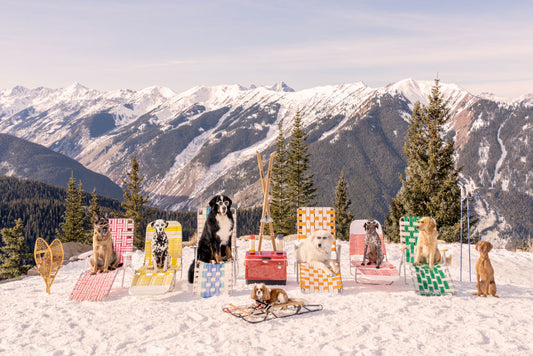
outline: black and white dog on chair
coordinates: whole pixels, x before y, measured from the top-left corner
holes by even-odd
[[[384,258],[382,247],[382,242],[380,237],[377,231],[379,229],[379,225],[378,221],[374,220],[369,220],[364,223],[364,228],[366,232],[364,240],[364,253],[363,260],[361,265],[365,265],[365,261],[368,261],[367,265],[374,263],[376,264],[376,268],[379,269],[382,262],[383,262]]]
[[[209,201],[210,210],[205,223],[202,234],[198,241],[197,260],[208,263],[221,263],[232,259],[231,248],[231,238],[234,227],[234,219],[231,210],[232,200],[226,196],[222,195],[217,195]],[[193,260],[188,271],[188,279],[189,283],[193,283],[194,279],[194,271],[196,260]]]

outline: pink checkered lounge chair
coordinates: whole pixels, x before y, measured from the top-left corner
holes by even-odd
[[[82,273],[75,286],[71,294],[69,299],[75,301],[102,301],[109,293],[119,271],[123,272],[122,287],[124,282],[124,267],[105,273],[99,273],[91,275],[92,270],[90,269]],[[120,254],[120,263],[125,263],[124,257],[133,250],[133,242],[134,224],[132,219],[109,219],[110,229],[113,241],[113,247],[115,252]]]

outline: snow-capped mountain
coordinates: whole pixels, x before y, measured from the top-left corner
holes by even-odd
[[[154,204],[166,209],[194,209],[205,204],[211,195],[221,192],[231,195],[238,206],[249,206],[260,203],[262,197],[255,151],[265,154],[273,152],[280,123],[288,136],[295,115],[299,111],[307,131],[315,182],[319,186],[318,205],[333,205],[335,187],[342,169],[347,177],[349,192],[355,216],[383,219],[388,210],[388,204],[399,188],[398,173],[404,173],[405,163],[402,152],[412,108],[416,100],[426,104],[434,82],[407,79],[379,88],[371,88],[361,82],[325,86],[295,91],[282,82],[268,87],[228,85],[210,87],[198,86],[181,93],[155,86],[138,91],[126,90],[103,92],[88,89],[77,83],[64,89],[29,89],[17,87],[0,91],[0,131],[43,145],[77,160],[90,169],[105,175],[120,184],[133,156],[137,157],[146,178],[145,186]],[[449,134],[454,136],[457,144],[458,164],[462,166],[466,187],[476,195],[476,208],[487,229],[523,234],[533,230],[530,222],[514,213],[516,205],[508,201],[518,201],[533,213],[533,190],[532,155],[529,148],[532,132],[533,95],[510,100],[502,100],[488,95],[474,96],[455,84],[440,84],[450,110]]]

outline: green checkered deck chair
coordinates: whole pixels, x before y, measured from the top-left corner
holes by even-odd
[[[428,264],[413,265],[413,263],[416,252],[416,244],[418,240],[419,233],[417,221],[422,217],[402,217],[400,220],[400,239],[406,245],[402,250],[403,254],[400,269],[400,273],[403,265],[404,278],[406,279],[406,264],[409,264],[413,283],[416,287],[416,292],[421,295],[426,296],[439,296],[455,293],[455,288],[447,266],[445,262],[446,261],[445,254],[443,258],[444,263],[435,265],[430,271]]]

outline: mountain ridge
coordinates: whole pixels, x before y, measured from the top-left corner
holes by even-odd
[[[296,113],[300,111],[303,126],[309,136],[308,142],[319,187],[318,203],[330,205],[337,179],[342,168],[349,173],[349,188],[358,216],[371,216],[383,219],[391,199],[399,188],[398,172],[403,174],[405,163],[402,152],[412,108],[416,101],[426,102],[434,81],[419,81],[408,78],[379,88],[371,88],[360,82],[323,86],[291,92],[285,83],[280,82],[270,87],[226,85],[210,87],[198,86],[178,94],[167,88],[155,86],[138,91],[126,90],[110,92],[99,92],[75,85],[70,88],[72,95],[70,100],[61,92],[48,89],[0,91],[0,132],[8,133],[43,145],[77,160],[87,167],[107,176],[115,182],[121,182],[134,154],[141,163],[141,173],[146,176],[145,187],[153,199],[154,204],[165,209],[194,209],[205,204],[213,194],[223,192],[233,196],[237,206],[249,206],[261,203],[261,190],[258,180],[256,151],[266,154],[273,152],[280,122],[287,137]],[[454,84],[440,83],[442,93],[450,108],[450,120],[446,127],[447,135],[455,138],[458,164],[465,166],[463,177],[466,186],[483,202],[479,208],[485,217],[493,213],[500,217],[494,230],[501,234],[513,221],[507,221],[497,201],[488,202],[495,182],[509,182],[495,189],[510,189],[529,196],[533,194],[533,179],[528,172],[522,179],[517,172],[530,166],[532,158],[528,155],[529,139],[533,134],[530,120],[533,109],[527,95],[505,102],[474,95]]]

